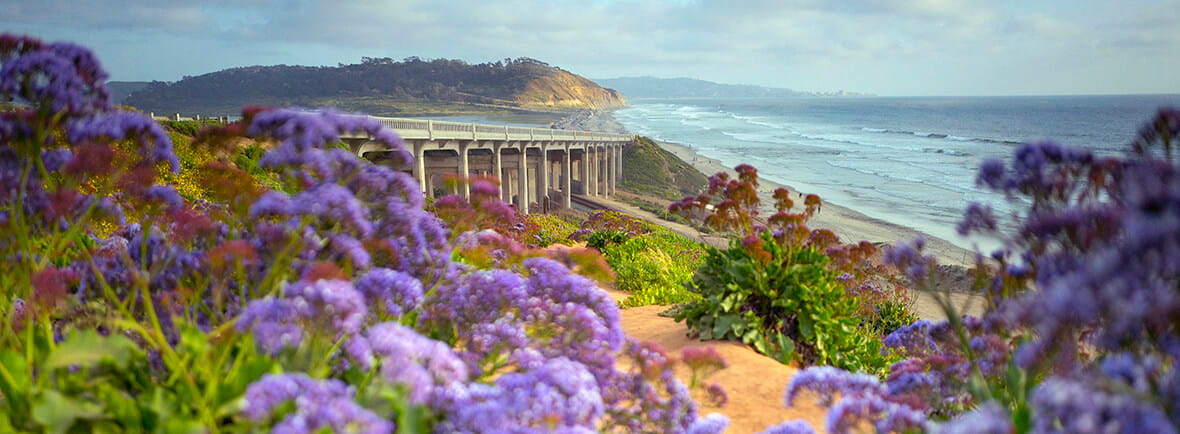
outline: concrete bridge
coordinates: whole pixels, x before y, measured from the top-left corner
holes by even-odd
[[[518,211],[524,213],[571,207],[571,195],[578,194],[592,197],[612,195],[621,176],[623,147],[632,142],[632,135],[619,134],[398,118],[373,117],[398,132],[415,156],[413,167],[394,167],[413,174],[427,196],[456,193],[468,196],[469,188],[465,185],[458,191],[447,190],[443,179],[449,176],[491,175],[501,179],[500,198],[516,205]],[[389,152],[384,146],[365,137],[344,137],[345,141],[358,156],[374,161],[383,161],[382,153]]]

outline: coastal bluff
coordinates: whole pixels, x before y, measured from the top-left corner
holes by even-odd
[[[611,109],[625,106],[626,102],[618,91],[604,88],[585,78],[538,60],[528,58],[508,59],[490,63],[470,64],[461,60],[441,59],[428,60],[412,57],[399,61],[388,58],[366,58],[360,64],[341,64],[335,67],[286,65],[237,67],[195,76],[187,76],[176,82],[154,81],[132,92],[121,102],[147,112],[164,113],[201,113],[207,115],[233,114],[248,105],[320,107],[327,106],[379,116],[470,114],[492,111],[565,111],[573,109]]]

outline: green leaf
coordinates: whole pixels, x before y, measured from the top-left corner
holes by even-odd
[[[33,419],[45,427],[46,431],[54,433],[66,433],[78,419],[95,419],[103,416],[102,407],[93,403],[79,401],[68,398],[53,390],[44,390],[34,401],[32,411]]]
[[[734,324],[739,318],[735,315],[721,315],[714,324],[712,335],[717,339],[721,339],[730,334],[733,329]]]
[[[786,364],[790,363],[794,356],[795,352],[795,345],[794,341],[780,333],[775,335],[779,349],[779,355],[778,359],[781,363]]]
[[[96,391],[99,401],[104,403],[107,413],[118,422],[126,430],[135,431],[142,430],[144,425],[144,421],[137,402],[121,390],[108,383],[101,383],[98,387]]]
[[[17,399],[26,393],[31,382],[28,370],[28,367],[22,354],[10,349],[4,348],[0,348],[0,369],[4,369],[0,374],[0,391],[4,396],[13,399]]]
[[[804,316],[799,316],[799,323],[800,335],[807,340],[811,340],[815,339],[814,323],[812,319]]]
[[[180,341],[181,353],[188,354],[199,358],[208,352],[210,345],[208,339],[208,335],[193,325],[186,322],[181,322],[181,337]]]
[[[141,353],[140,349],[129,339],[120,335],[100,336],[96,330],[78,330],[71,334],[66,341],[57,347],[44,363],[43,368],[49,370],[72,365],[91,366],[99,363],[108,358],[112,360],[117,366],[124,366],[132,357]]]

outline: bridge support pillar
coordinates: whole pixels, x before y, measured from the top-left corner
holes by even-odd
[[[458,143],[459,153],[459,164],[460,186],[457,193],[461,194],[465,198],[470,198],[470,186],[467,179],[470,177],[468,149],[471,142],[462,141]]]
[[[517,207],[519,213],[527,215],[529,211],[528,209],[530,201],[529,194],[527,160],[527,146],[528,142],[520,142],[520,149],[519,167],[518,178],[519,183],[518,192],[518,200]]]
[[[608,144],[604,144],[604,154],[606,165],[606,173],[604,187],[608,197],[614,194],[614,182],[615,168],[614,166],[615,158],[613,151],[613,147]]]
[[[599,171],[601,167],[598,160],[600,156],[598,149],[594,146],[590,146],[590,156],[588,160],[590,171],[589,181],[590,195],[593,196],[598,196],[599,194],[598,182],[599,178]]]
[[[428,175],[425,166],[425,142],[417,142],[413,144],[413,148],[415,163],[413,170],[413,174],[417,179],[424,195],[428,195],[431,193],[427,188],[427,181]]]
[[[543,212],[548,212],[549,206],[550,161],[548,157],[548,144],[542,141],[540,149],[540,160],[538,166],[538,171],[537,175],[538,181],[538,192],[537,200]]]
[[[508,184],[504,176],[502,169],[501,145],[500,141],[493,144],[493,164],[492,173],[500,183],[499,198],[500,200],[504,200],[505,196],[505,190]]]
[[[612,161],[611,194],[617,194],[617,186],[621,178],[621,154],[619,151],[619,145],[611,145]]]
[[[565,142],[562,169],[562,177],[563,207],[567,209],[572,208],[571,187],[572,166],[570,151],[570,146],[568,142]]]
[[[622,164],[623,158],[623,154],[624,144],[616,144],[616,154],[618,157],[616,161],[617,171],[616,169],[615,187],[617,190],[617,185],[622,182],[623,165]]]

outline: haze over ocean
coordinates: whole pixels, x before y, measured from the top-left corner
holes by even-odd
[[[988,158],[1010,159],[1017,143],[1051,139],[1063,145],[1083,147],[1105,154],[1121,153],[1161,105],[1180,105],[1180,95],[1113,95],[1107,96],[937,97],[638,100],[613,115],[632,133],[690,146],[703,156],[718,159],[730,168],[744,162],[755,166],[762,176],[873,217],[923,232],[971,248],[972,242],[958,236],[954,229],[969,201],[987,203],[1005,216],[1009,209],[1003,196],[974,186],[978,165]]]

